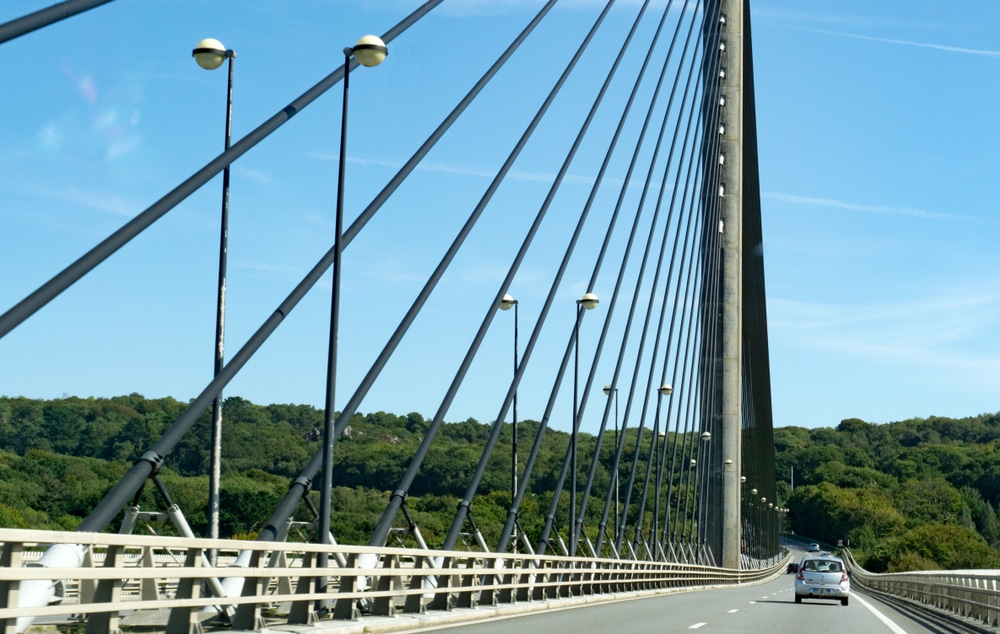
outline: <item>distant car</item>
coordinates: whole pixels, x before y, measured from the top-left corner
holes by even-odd
[[[797,573],[799,565],[797,562],[791,562],[787,564],[786,570],[786,574]]]
[[[811,543],[808,548],[809,553],[810,552],[820,552],[820,547],[818,543]]]
[[[795,603],[801,603],[803,599],[838,600],[846,607],[849,601],[850,581],[844,561],[836,557],[825,555],[821,556],[805,556],[798,565],[798,570],[794,581]]]

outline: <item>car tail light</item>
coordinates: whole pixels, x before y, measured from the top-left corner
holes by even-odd
[[[800,567],[796,578],[801,581],[804,581],[803,573],[803,569]]]
[[[843,584],[847,582],[849,578],[846,572],[847,571],[842,571],[842,577],[840,583]]]

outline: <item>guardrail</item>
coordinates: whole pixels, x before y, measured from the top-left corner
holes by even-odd
[[[872,573],[861,567],[853,557],[849,550],[845,549],[843,553],[851,572],[852,583],[866,590],[895,597],[992,626],[1000,626],[1000,571],[994,570],[919,571],[900,573]]]
[[[277,625],[316,624],[409,614],[519,603],[545,609],[564,599],[619,598],[622,593],[651,593],[760,582],[783,572],[784,560],[773,566],[751,570],[736,570],[681,563],[354,546],[201,539],[92,533],[0,529],[3,547],[0,567],[0,627],[4,634],[22,631],[36,618],[85,620],[87,632],[117,632],[123,625],[140,624],[185,634],[202,629],[202,622],[225,618],[234,629],[259,630]],[[37,556],[54,548],[79,553],[80,567],[67,565],[64,557],[55,567]],[[319,553],[342,554],[348,567],[317,568]],[[53,602],[32,606],[25,595],[42,584]],[[204,565],[210,548],[218,552],[217,568]],[[211,588],[222,589],[227,596],[213,596]]]

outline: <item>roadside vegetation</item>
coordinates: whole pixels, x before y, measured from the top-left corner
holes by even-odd
[[[1000,568],[1000,524],[995,512],[1000,493],[1000,413],[957,420],[935,417],[875,425],[856,419],[845,420],[834,428],[783,427],[774,430],[779,499],[787,500],[790,530],[834,545],[842,539],[865,568],[877,572],[915,570]],[[794,492],[791,487],[794,472]]]
[[[783,427],[774,430],[778,504],[790,509],[784,528],[833,545],[842,540],[867,569],[878,572],[925,569],[1000,568],[1000,523],[995,512],[1000,495],[1000,413],[957,420],[934,417],[878,425],[851,418],[832,428]],[[111,398],[65,398],[46,401],[14,397],[0,397],[0,527],[72,530],[188,405],[172,398],[150,399],[134,394]],[[222,537],[253,538],[320,444],[323,412],[307,405],[256,405],[238,397],[225,398],[220,525]],[[335,447],[332,529],[340,543],[365,543],[430,423],[417,413],[402,415],[378,412],[355,415]],[[442,542],[492,427],[471,419],[443,424],[406,501],[408,512],[431,547]],[[196,532],[204,535],[208,492],[209,418],[207,411],[166,459],[160,477]],[[510,424],[504,427],[473,504],[472,514],[488,543],[495,543],[510,506]],[[532,536],[539,535],[568,443],[567,433],[547,430],[520,514],[521,526]],[[608,490],[613,447],[605,441],[595,479],[595,492]],[[519,453],[522,469],[539,426],[534,420],[519,422]],[[142,510],[163,511],[154,486],[147,486],[139,499]],[[597,499],[589,506],[585,525],[591,533],[604,504]],[[596,439],[582,432],[577,440],[580,455],[591,456]],[[637,431],[627,430],[623,465],[631,465]],[[569,495],[555,514],[558,526],[567,524]],[[644,473],[650,433],[646,430],[637,473]],[[312,520],[310,512],[301,504],[295,519]],[[642,491],[637,483],[631,498],[636,508]],[[171,534],[170,526],[155,526],[156,533]],[[296,532],[289,539],[308,539],[304,532]],[[401,513],[396,526],[407,525]]]

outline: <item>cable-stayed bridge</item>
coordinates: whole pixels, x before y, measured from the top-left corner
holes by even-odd
[[[286,605],[280,617],[290,623],[354,619],[362,612],[381,615],[698,585],[739,583],[772,575],[782,564],[781,506],[775,495],[769,372],[748,2],[734,1],[603,3],[566,13],[555,0],[542,4],[477,75],[452,79],[463,91],[443,118],[418,125],[428,133],[370,196],[360,201],[345,176],[345,143],[361,98],[348,99],[348,83],[376,44],[364,39],[344,52],[343,64],[241,137],[226,135],[226,149],[180,183],[0,314],[0,338],[13,338],[82,281],[133,247],[131,243],[223,174],[215,372],[200,393],[71,533],[42,536],[3,529],[4,566],[28,572],[3,584],[0,618],[9,630],[23,630],[33,618],[65,613],[55,570],[76,569],[73,613],[86,614],[94,631],[118,628],[117,600],[134,590],[143,601],[163,601],[154,554],[171,546],[127,535],[143,510],[134,502],[147,484],[159,490],[167,519],[184,539],[174,544],[185,571],[171,587],[169,631],[194,628],[204,607],[244,629],[262,628],[267,605]],[[334,229],[309,268],[241,342],[225,337],[230,165],[280,139],[292,121],[304,117],[322,95],[343,90]],[[308,339],[327,353],[323,383],[327,414],[320,444],[250,546],[218,539],[218,471],[227,432],[220,397],[254,367],[254,356],[289,327],[297,309],[318,294],[327,297],[329,321]],[[399,364],[433,377],[435,410],[420,445],[366,544],[340,545],[330,519],[329,483],[337,467],[338,443],[354,413],[391,388]],[[406,510],[409,490],[455,402],[470,395],[493,412],[490,435],[467,470],[468,482],[442,544],[427,544]],[[374,292],[365,310],[390,313],[394,326],[349,331],[364,346],[343,346],[341,287],[361,273],[351,249],[377,249],[401,211],[420,210],[422,261],[407,293],[409,304],[380,305]],[[208,528],[196,536],[159,476],[172,450],[207,410],[214,419]],[[476,497],[502,434],[516,434],[518,416],[538,421],[537,435],[512,442],[510,506],[497,542],[486,542],[476,524]],[[542,529],[536,536],[522,529],[522,502],[534,479],[538,451],[549,426],[570,432],[552,490],[544,491]],[[3,46],[128,3],[69,1],[0,25]],[[443,148],[499,152],[482,188],[451,187],[433,167]],[[446,4],[431,0],[381,31],[387,50],[421,46],[421,26]],[[545,37],[555,29],[575,33],[574,49],[546,52]],[[504,120],[476,120],[477,106],[485,99],[504,100]],[[229,65],[231,83],[234,54],[205,40],[194,50]],[[509,68],[537,61],[544,50],[545,82]],[[304,520],[313,539],[307,544],[286,542],[290,525]],[[416,548],[385,549],[389,535],[403,526]],[[145,571],[118,574],[138,547]],[[594,435],[596,448],[582,451],[577,442],[582,428]],[[427,347],[430,321],[449,335]],[[409,96],[389,94],[404,116]],[[36,544],[51,544],[37,560],[30,555]],[[483,261],[472,284],[457,284]],[[481,380],[483,366],[494,369],[489,382]]]

